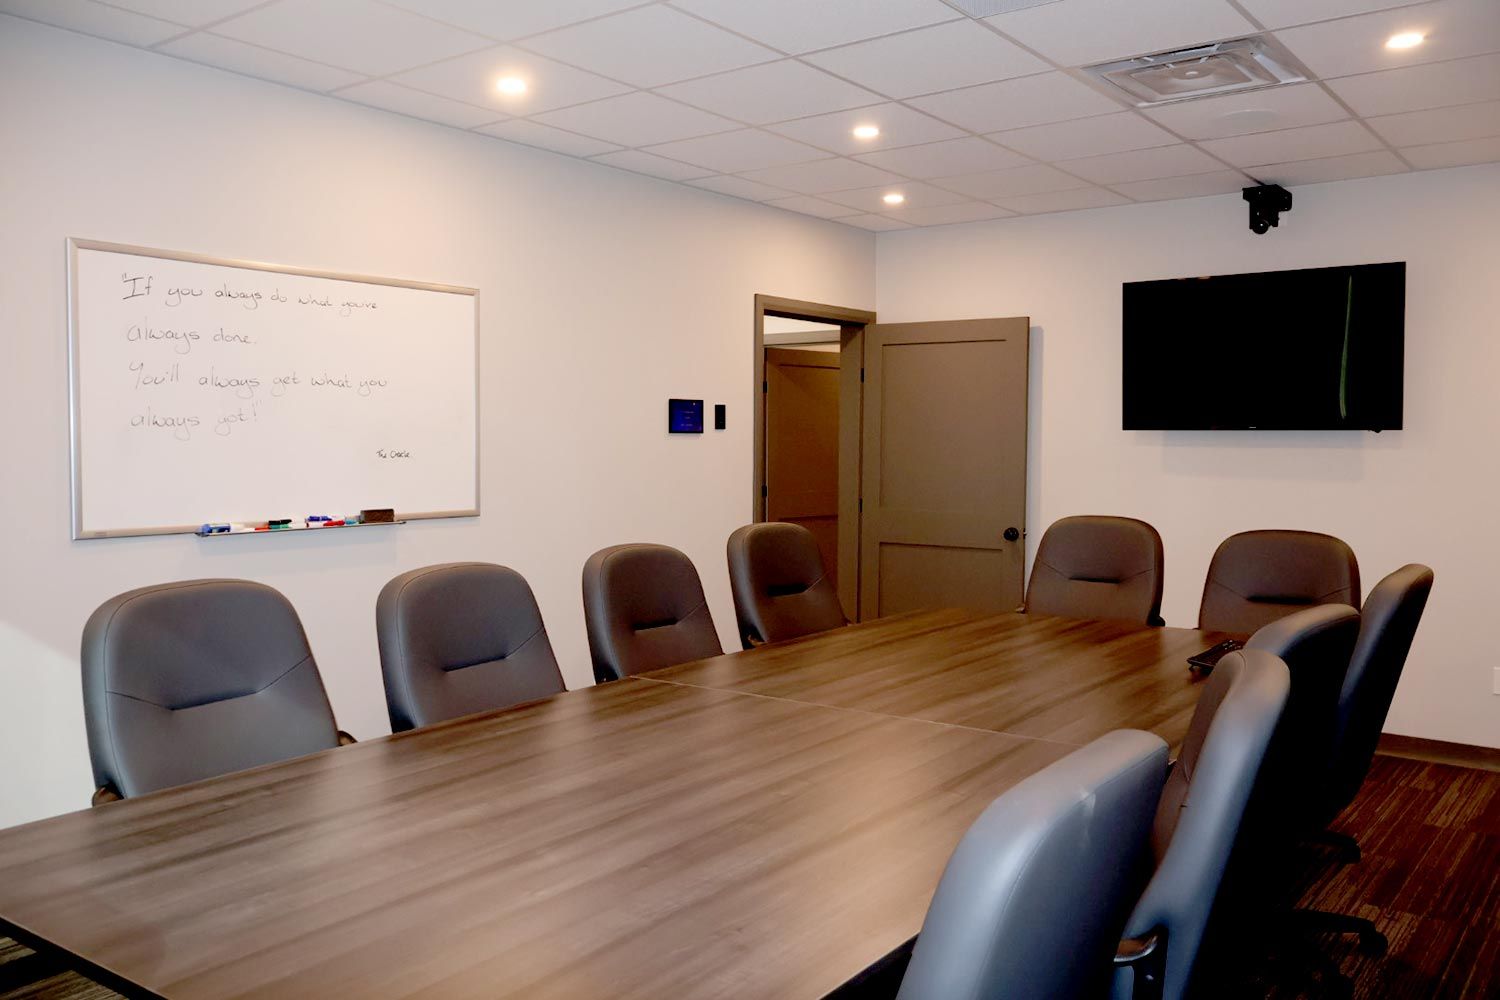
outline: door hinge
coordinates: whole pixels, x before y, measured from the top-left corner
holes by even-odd
[[[768,489],[767,485],[763,483],[761,490],[761,496],[764,500],[768,495]]]
[[[857,511],[862,513],[863,509],[863,502],[862,497],[857,499]]]
[[[860,373],[860,382],[863,383],[865,382],[865,369],[861,366]]]
[[[768,393],[768,381],[763,379],[762,386],[762,390],[763,394]]]

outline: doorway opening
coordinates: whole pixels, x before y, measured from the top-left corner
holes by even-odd
[[[754,317],[755,379],[753,521],[786,521],[807,527],[817,541],[827,575],[834,582],[847,618],[859,621],[862,373],[865,326],[876,321],[873,312],[757,294]]]

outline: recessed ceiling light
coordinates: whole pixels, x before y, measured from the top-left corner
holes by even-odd
[[[528,84],[523,78],[512,76],[499,78],[496,84],[496,89],[503,94],[514,96],[526,93],[528,89]]]
[[[882,199],[885,204],[894,206],[904,203],[905,199],[904,194],[893,192],[883,195]]]
[[[853,136],[859,139],[866,140],[877,138],[880,134],[880,129],[874,125],[859,125],[852,130]]]
[[[1385,43],[1385,48],[1393,50],[1401,50],[1413,48],[1425,41],[1425,36],[1422,32],[1408,31],[1392,35]]]

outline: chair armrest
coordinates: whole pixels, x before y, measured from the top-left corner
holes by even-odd
[[[1119,944],[1113,962],[1115,970],[1130,968],[1133,973],[1131,1000],[1162,1000],[1167,942],[1166,928],[1157,928],[1141,937],[1124,939]]]
[[[358,742],[355,737],[343,730],[337,730],[337,740],[338,746],[347,746]]]
[[[110,785],[99,787],[93,794],[90,805],[95,807],[112,802],[120,801],[124,798],[114,787]]]

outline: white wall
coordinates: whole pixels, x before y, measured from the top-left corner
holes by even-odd
[[[750,517],[753,294],[757,292],[866,308],[873,303],[873,237],[867,233],[228,74],[0,15],[0,148],[5,150],[0,196],[0,377],[5,470],[0,508],[6,535],[0,558],[0,826],[85,806],[90,792],[77,663],[79,630],[94,606],[119,591],[154,582],[208,576],[250,577],[283,589],[302,614],[341,725],[362,737],[388,731],[373,628],[374,595],[388,577],[415,566],[455,559],[494,560],[516,568],[531,580],[570,687],[592,682],[579,597],[579,571],[588,553],[610,543],[651,539],[682,547],[699,566],[726,647],[735,635],[722,549],[728,532]],[[482,517],[413,524],[385,531],[201,540],[189,536],[70,542],[64,240],[70,236],[477,287],[482,290]],[[665,399],[675,394],[728,403],[729,430],[690,437],[665,434]]]
[[[1244,202],[1234,195],[880,235],[877,252],[877,309],[882,322],[1030,315],[1033,326],[1030,434],[1030,548],[1050,521],[1074,513],[1115,513],[1143,517],[1161,530],[1168,556],[1164,614],[1170,624],[1192,625],[1212,548],[1228,533],[1256,527],[1290,527],[1331,532],[1349,541],[1359,557],[1366,588],[1407,561],[1426,562],[1437,571],[1434,593],[1387,726],[1388,732],[1500,747],[1500,697],[1491,693],[1497,569],[1500,559],[1495,499],[1500,486],[1500,222],[1500,165],[1296,188],[1294,210],[1267,236],[1249,233]],[[1405,430],[1376,435],[1362,432],[1145,433],[1120,431],[1121,282],[1133,280],[1394,260],[1408,261]],[[1227,372],[1223,384],[1184,385],[1183,392],[1275,391],[1275,387],[1242,386]],[[1250,304],[1275,323],[1277,303]]]

